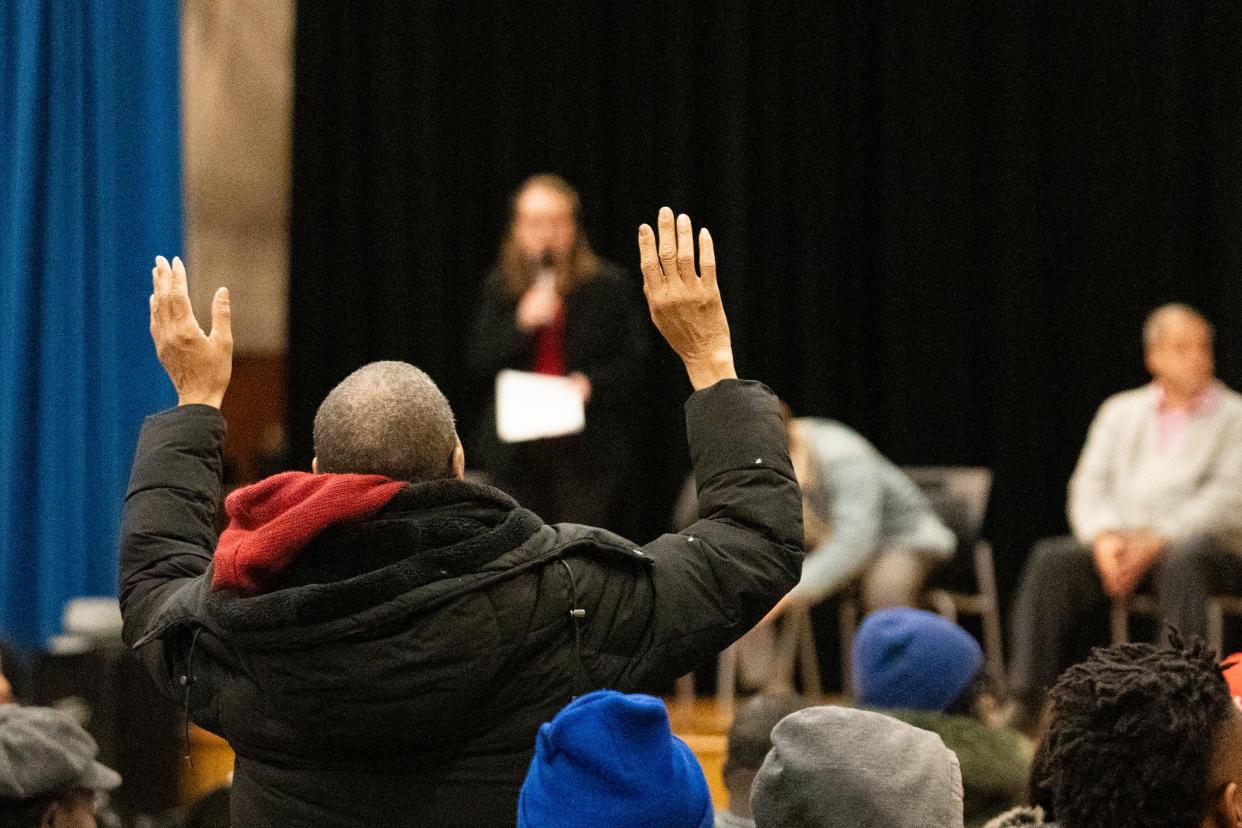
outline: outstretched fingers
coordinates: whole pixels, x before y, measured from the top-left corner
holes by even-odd
[[[163,256],[157,256],[152,272],[153,292],[150,302],[153,324],[174,326],[190,321],[197,329],[188,292],[188,281],[185,267],[178,256],[171,263]]]
[[[171,266],[169,304],[174,319],[180,320],[187,319],[197,324],[194,318],[188,291],[188,280],[184,264],[179,257],[174,257]]]
[[[186,294],[188,297],[188,281],[185,268],[183,263],[179,256],[175,256],[171,265],[171,291],[175,294]]]
[[[212,305],[212,326],[210,338],[231,349],[232,343],[231,318],[231,306],[229,292],[226,287],[220,287],[214,295]]]
[[[153,270],[153,289],[158,302],[162,303],[168,295],[170,291],[171,277],[171,267],[167,259],[162,256],[155,257],[155,266]]]
[[[677,256],[678,272],[683,283],[689,286],[694,286],[698,280],[694,265],[694,249],[692,225],[689,216],[683,213],[677,217]]]
[[[703,285],[708,288],[713,289],[717,288],[716,275],[716,264],[713,240],[707,228],[701,228],[699,235],[699,262]]]
[[[640,257],[640,266],[644,281],[644,292],[649,294],[661,286],[664,280],[664,275],[658,257],[656,238],[653,229],[645,223],[639,226],[638,235],[638,242]]]
[[[152,270],[153,288],[151,303],[152,319],[153,323],[157,321],[163,322],[169,318],[169,301],[171,278],[171,268],[166,258],[162,256],[157,256]]]
[[[665,279],[670,282],[677,278],[677,242],[674,215],[671,209],[663,206],[658,213],[658,237],[659,257]]]

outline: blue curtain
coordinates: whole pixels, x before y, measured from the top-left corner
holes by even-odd
[[[0,4],[0,452],[0,634],[36,646],[58,631],[63,602],[78,595],[116,595],[118,516],[137,431],[144,415],[175,403],[173,393],[156,360],[149,338],[147,300],[152,256],[181,254],[182,234],[179,84],[179,2],[13,0]]]

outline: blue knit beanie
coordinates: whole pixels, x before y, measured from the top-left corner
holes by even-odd
[[[576,698],[539,729],[534,757],[520,793],[517,828],[550,828],[588,826],[604,828],[711,828],[714,814],[704,773],[688,745],[672,734],[664,704],[652,696],[601,690]]]
[[[866,617],[858,630],[853,642],[852,667],[855,701],[863,706],[881,709],[907,709],[944,712],[971,683],[983,665],[983,654],[976,640],[959,626],[932,612],[903,607],[875,611]]]

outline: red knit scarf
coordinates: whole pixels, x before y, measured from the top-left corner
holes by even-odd
[[[330,526],[347,521],[367,519],[379,512],[406,484],[376,475],[336,474],[312,474],[304,472],[286,472],[237,490],[228,496],[224,505],[231,521],[220,537],[214,559],[213,589],[229,589],[248,595],[262,593],[274,577],[288,567],[314,538]]]

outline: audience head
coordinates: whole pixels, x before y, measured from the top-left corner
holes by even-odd
[[[1043,777],[1034,785],[1051,804],[1058,824],[1070,828],[1090,828],[1242,826],[1242,715],[1212,654],[1198,638],[1187,648],[1175,634],[1168,646],[1134,643],[1095,650],[1087,660],[1066,670],[1052,690],[1052,716],[1039,765]]]
[[[690,748],[671,733],[666,709],[660,700],[646,695],[629,695],[603,689],[574,699],[538,732],[535,754],[519,796],[518,828],[551,828],[592,825],[620,828],[659,825],[668,828],[710,828],[714,820],[706,778]]]
[[[1156,309],[1148,316],[1143,329],[1146,365],[1156,382],[1169,393],[1182,398],[1192,398],[1207,388],[1214,375],[1213,341],[1215,329],[1196,309],[1184,304],[1174,303],[1164,305]]]
[[[963,790],[958,760],[937,735],[873,711],[827,706],[803,709],[786,717],[771,731],[772,747],[754,782],[751,803],[757,828],[826,828],[847,825],[859,828],[943,828],[963,825]]]
[[[934,613],[903,606],[874,611],[864,619],[855,636],[852,652],[853,691],[856,703],[864,706],[885,709],[908,709],[942,712],[954,705],[972,685],[984,662],[982,650],[973,637],[959,626]]]
[[[723,769],[723,780],[729,795],[729,810],[741,817],[751,816],[750,796],[753,780],[771,747],[771,731],[786,716],[808,706],[802,697],[792,693],[765,693],[753,696],[738,707],[728,734],[727,753]]]
[[[95,825],[95,801],[99,792],[115,789],[122,781],[116,772],[95,761],[98,750],[93,738],[67,715],[54,709],[0,704],[0,826],[39,828],[89,828]]]
[[[454,415],[446,398],[426,373],[404,362],[380,361],[363,366],[341,381],[322,402],[314,419],[315,470],[322,473],[376,474],[402,481],[417,482],[460,476],[464,473],[464,454],[455,431]]]
[[[597,267],[597,260],[581,225],[581,201],[575,189],[562,176],[544,173],[532,176],[521,185],[512,197],[510,228],[501,250],[501,270],[511,295],[520,296],[529,288],[539,270],[549,266],[556,271],[562,293],[568,293],[572,287],[590,277]]]

